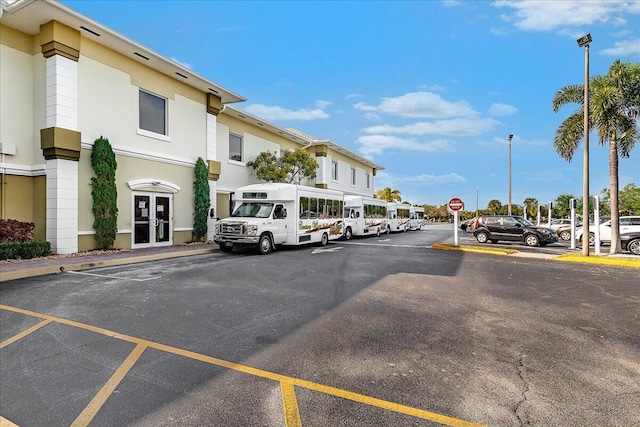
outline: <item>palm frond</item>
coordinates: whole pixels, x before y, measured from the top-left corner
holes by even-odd
[[[571,162],[574,154],[579,146],[581,138],[584,136],[584,130],[583,112],[582,108],[568,117],[559,125],[554,138],[554,147],[561,158]]]

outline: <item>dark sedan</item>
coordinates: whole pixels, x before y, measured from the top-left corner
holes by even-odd
[[[620,235],[621,241],[622,250],[630,252],[636,255],[640,255],[640,232],[631,232],[629,233],[623,233]]]

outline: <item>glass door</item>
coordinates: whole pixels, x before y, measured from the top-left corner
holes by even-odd
[[[172,245],[172,195],[161,193],[142,193],[136,192],[133,196],[133,225],[132,248]]]
[[[150,214],[151,194],[134,194],[134,205],[133,209],[134,213],[134,221],[132,245],[134,247],[138,245],[143,246],[150,246],[151,240],[150,241],[151,236],[150,232],[151,228],[151,218]]]

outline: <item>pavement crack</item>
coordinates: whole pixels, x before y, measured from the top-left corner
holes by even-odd
[[[529,390],[529,385],[524,377],[523,373],[525,369],[523,362],[525,355],[521,355],[516,366],[516,368],[519,377],[525,387],[522,393],[522,398],[515,406],[514,410],[514,414],[519,423],[520,426],[529,425],[529,422],[522,419],[518,413],[519,410],[522,404],[527,401],[527,393]]]

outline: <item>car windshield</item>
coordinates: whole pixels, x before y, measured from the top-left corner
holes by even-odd
[[[514,217],[515,220],[519,223],[525,226],[534,226],[534,224],[526,219],[525,219],[522,217]]]
[[[236,208],[236,209],[231,215],[231,217],[245,217],[268,218],[270,215],[273,207],[273,203],[251,202],[244,202]]]

